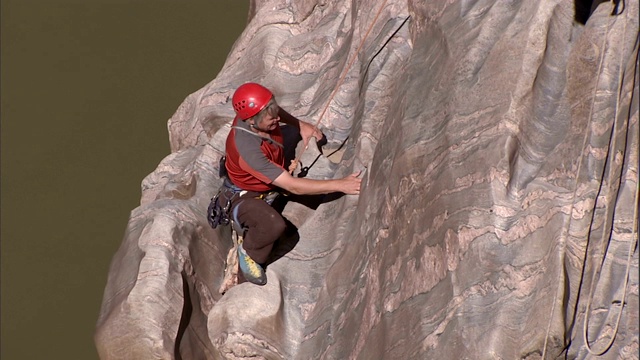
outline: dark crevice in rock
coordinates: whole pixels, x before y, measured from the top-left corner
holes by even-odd
[[[189,288],[189,281],[184,271],[182,272],[183,294],[184,301],[183,306],[175,342],[174,355],[176,360],[183,360],[180,351],[180,349],[183,337],[189,326],[193,310]]]
[[[579,23],[584,25],[595,10],[600,4],[606,2],[611,2],[608,0],[574,0],[575,11],[575,15],[574,20]],[[615,0],[616,8],[620,0]]]

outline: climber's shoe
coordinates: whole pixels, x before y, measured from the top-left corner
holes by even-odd
[[[248,255],[242,246],[242,242],[238,246],[238,261],[242,272],[246,280],[254,284],[261,285],[265,285],[267,282],[266,274],[264,270],[261,265],[257,263],[250,257]]]

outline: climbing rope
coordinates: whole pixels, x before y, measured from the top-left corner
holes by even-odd
[[[610,349],[618,332],[621,318],[624,307],[628,286],[628,280],[631,264],[632,256],[637,238],[637,228],[638,220],[637,216],[640,187],[640,182],[637,182],[632,232],[632,237],[629,246],[623,289],[622,299],[620,305],[620,310],[618,314],[612,335],[608,342],[603,348],[598,351],[593,350],[590,344],[588,336],[588,326],[591,307],[598,279],[604,265],[604,261],[606,257],[606,246],[602,258],[600,268],[593,272],[590,289],[587,301],[583,326],[583,339],[586,348],[589,353],[596,356],[600,356]],[[618,122],[618,112],[620,104],[622,88],[622,83],[624,78],[624,74],[622,61],[625,48],[623,43],[620,58],[618,84],[618,93],[616,101],[614,121],[612,127],[612,141],[615,145],[615,137],[613,133]],[[626,36],[628,16],[626,16],[623,29],[623,42]],[[612,233],[610,231],[608,242],[611,242]],[[634,74],[634,84],[636,79],[637,74]],[[610,151],[611,157],[616,156]],[[636,63],[638,58],[636,55]],[[596,339],[600,337],[600,333]]]
[[[371,64],[375,58],[386,46],[390,41],[399,31],[409,19],[411,16],[407,16],[382,45],[380,48],[372,57],[368,62],[364,72],[366,74]],[[315,164],[322,154],[318,154],[314,160],[309,166],[305,166],[301,168],[301,170],[297,176],[300,177],[305,177],[312,166]],[[338,148],[326,156],[328,158],[330,157],[342,148],[346,143],[350,136],[347,136],[340,144]],[[364,84],[362,84],[360,90],[361,92]]]
[[[365,70],[364,69],[365,74],[369,71],[369,67],[378,54],[384,49],[391,40],[406,23],[412,15],[410,15],[405,18],[389,37],[382,45],[378,51],[373,55],[369,61]],[[308,174],[310,169],[318,160],[322,154],[318,154],[311,164],[312,165],[302,167],[298,173],[298,177],[304,177]],[[327,155],[328,159],[332,155],[338,152],[347,142],[349,139],[349,135],[340,143],[339,147]]]
[[[382,4],[378,10],[374,18],[361,41],[352,58],[343,72],[330,96],[314,127],[316,127],[319,125],[322,118],[326,112],[332,100],[340,87],[346,76],[348,72],[357,59],[358,55],[364,44],[368,36],[379,17],[387,2],[387,0],[384,0]],[[304,152],[308,147],[308,143],[306,145],[295,160],[298,164],[300,159],[300,158]],[[291,172],[293,173],[293,169]]]
[[[578,160],[578,165],[572,198],[573,200],[569,212],[569,218],[561,237],[567,239],[571,223],[578,186],[580,173],[586,148],[586,145],[589,132],[585,131],[581,153]],[[613,23],[613,18],[607,26],[600,49],[602,49],[599,61],[598,71],[592,95],[592,101],[588,119],[588,124],[592,123],[597,90],[603,66],[606,41]],[[604,354],[610,347],[618,330],[620,315],[618,317],[614,333],[611,339],[611,343],[599,354],[591,349],[586,334],[586,327],[588,319],[588,314],[591,300],[589,297],[585,318],[584,335],[585,345],[589,353],[596,355]],[[545,336],[542,355],[542,359],[546,359],[545,358],[551,326],[556,305],[556,300],[559,295],[562,282],[558,282],[558,285],[554,299]],[[627,268],[627,274],[625,278],[624,290],[622,306],[624,305],[624,299],[626,295],[628,279],[628,274],[630,266],[632,251],[635,248],[633,238],[630,247]],[[620,100],[620,90],[616,102],[616,113],[614,119],[613,129],[615,129],[615,123],[617,120],[617,111]],[[588,245],[585,251],[585,257],[583,260],[583,277],[585,272]],[[637,239],[637,213],[634,215],[634,222],[635,236]],[[562,244],[562,252],[566,252],[566,239]],[[637,212],[638,190],[636,193],[636,207],[635,211]],[[622,80],[619,79],[619,91],[621,88]],[[624,29],[626,33],[626,23]],[[622,313],[622,307],[620,313]]]
[[[315,164],[322,154],[318,154],[312,163],[308,166],[302,167],[301,170],[297,176],[300,177],[305,177],[312,166]],[[347,136],[344,141],[340,144],[338,148],[327,155],[325,157],[329,158],[334,154],[340,150],[345,144],[349,137]]]
[[[565,239],[562,243],[561,249],[563,256],[566,252],[566,243],[572,220],[572,216],[578,187],[579,179],[585,151],[586,151],[586,144],[589,132],[585,129],[585,134],[583,140],[580,155],[578,159],[578,165],[576,173],[576,179],[574,183],[574,192],[573,190],[571,205],[568,213],[569,217],[566,225],[562,230],[561,239]],[[542,354],[542,359],[546,359],[546,353],[548,345],[549,335],[557,301],[563,282],[558,282],[558,284],[550,312],[549,320],[546,331]],[[591,99],[592,101],[589,113],[587,125],[586,129],[588,129],[592,121],[595,104],[595,99],[600,78],[604,59],[604,51],[601,51],[598,67],[597,76],[595,81]],[[605,32],[600,49],[604,49],[611,25],[610,21]]]

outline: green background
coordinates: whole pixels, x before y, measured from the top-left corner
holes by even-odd
[[[169,152],[167,122],[184,99],[216,77],[232,45],[246,25],[249,0],[2,0],[1,5],[1,281],[1,360],[28,359],[98,359],[93,338],[110,261],[122,240],[130,211],[139,205],[141,182]]]

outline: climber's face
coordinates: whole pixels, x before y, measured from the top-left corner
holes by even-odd
[[[268,132],[274,130],[277,126],[280,119],[278,114],[279,110],[279,107],[275,101],[272,101],[268,106],[263,112],[257,116],[253,127],[261,131]]]

